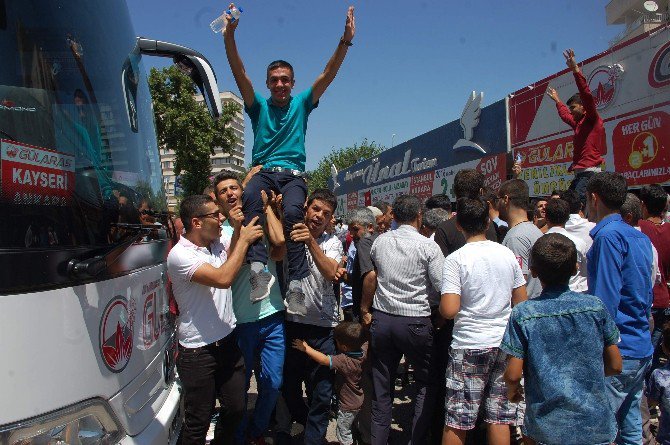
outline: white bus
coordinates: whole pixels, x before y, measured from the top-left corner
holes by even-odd
[[[142,54],[170,57],[190,74],[201,90],[214,118],[222,113],[213,69],[202,55],[185,47],[135,36],[126,5],[121,1],[54,0],[46,1],[0,1],[0,275],[0,444],[170,444],[176,441],[180,426],[180,387],[174,371],[175,325],[169,306],[165,260],[174,234],[166,212],[160,163],[147,77],[141,63]]]

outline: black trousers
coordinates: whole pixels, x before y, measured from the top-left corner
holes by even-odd
[[[373,445],[384,445],[388,444],[392,413],[393,393],[396,371],[403,354],[414,369],[414,377],[417,391],[415,401],[410,444],[424,445],[428,442],[427,437],[430,427],[433,408],[436,401],[436,388],[437,382],[433,341],[433,329],[430,317],[411,317],[391,315],[380,311],[375,311],[370,331],[371,337],[370,347],[372,363],[372,375],[374,391],[372,410],[371,440]]]
[[[232,333],[217,342],[198,348],[185,348],[179,345],[179,353],[177,361],[177,368],[184,392],[185,418],[178,443],[182,445],[205,445],[206,436],[215,407],[216,398],[220,403],[219,417],[216,426],[212,445],[233,444],[236,430],[242,419],[245,409],[245,370],[243,357],[237,343],[236,335]]]
[[[287,173],[282,172],[260,171],[254,175],[248,183],[243,194],[243,210],[245,217],[244,225],[248,224],[254,216],[259,216],[258,225],[263,226],[265,222],[261,193],[264,189],[269,196],[271,191],[282,195],[283,217],[284,232],[286,240],[288,267],[288,277],[289,281],[301,279],[309,275],[309,271],[305,249],[305,242],[292,242],[289,234],[295,223],[304,223],[304,207],[307,195],[307,185],[303,178]],[[267,265],[268,259],[268,252],[262,241],[258,240],[248,248],[247,257],[247,262],[261,262]]]

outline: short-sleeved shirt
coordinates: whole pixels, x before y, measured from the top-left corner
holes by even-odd
[[[665,444],[670,443],[670,364],[667,364],[663,367],[657,369],[652,372],[645,389],[645,396],[658,402],[661,412],[661,419],[656,439],[659,444]]]
[[[334,290],[333,283],[329,281],[322,275],[313,259],[309,249],[306,249],[307,261],[310,274],[301,280],[302,290],[305,296],[305,301],[307,312],[305,316],[286,314],[287,320],[299,323],[325,327],[333,327],[337,325],[340,319],[339,306]],[[330,235],[325,231],[316,241],[326,256],[339,262],[344,254],[342,244],[335,234]]]
[[[460,309],[455,319],[452,345],[453,349],[482,349],[499,347],[511,312],[512,290],[525,285],[525,281],[519,265],[510,249],[492,241],[488,240],[468,243],[445,258],[442,282],[442,294],[448,293],[460,295]]]
[[[608,444],[613,442],[617,432],[616,421],[609,404],[604,371],[603,352],[605,348],[618,343],[619,331],[601,300],[591,295],[573,292],[566,285],[546,288],[537,298],[523,302],[513,308],[509,323],[500,347],[505,352],[524,361],[523,369],[525,390],[526,410],[523,429],[524,433],[539,443],[572,445],[583,444]]]
[[[586,256],[588,249],[585,244],[580,238],[566,230],[565,228],[556,226],[558,227],[553,227],[547,230],[546,234],[557,233],[565,236],[572,241],[576,248],[577,254],[577,262],[579,269],[575,275],[571,276],[569,284],[570,289],[576,292],[588,292],[587,275],[587,269]]]
[[[250,275],[250,264],[243,264],[240,269],[231,287],[233,302],[233,309],[238,324],[253,322],[257,321],[281,311],[285,309],[282,295],[279,284],[279,280],[275,279],[275,281],[271,287],[269,297],[262,300],[260,302],[252,303],[249,297],[251,292]],[[233,230],[228,221],[225,221],[222,228],[222,232],[221,241],[224,245],[229,247],[232,239]],[[268,257],[268,271],[276,278],[277,278],[276,263]],[[265,246],[270,245],[264,239]]]
[[[361,384],[362,372],[363,364],[366,358],[367,352],[367,342],[362,347],[362,351],[351,353],[342,353],[331,356],[331,369],[336,370],[335,383],[335,387],[338,397],[340,405],[340,409],[344,411],[350,411],[359,410],[363,403],[364,396]]]
[[[354,259],[351,283],[352,289],[353,310],[355,314],[359,314],[360,310],[360,305],[362,297],[363,281],[365,274],[374,270],[374,265],[371,258],[371,249],[374,241],[378,235],[376,234],[371,234],[365,236],[354,242],[356,255]]]
[[[373,305],[374,309],[393,315],[416,317],[427,317],[431,315],[430,301],[428,288],[432,285],[437,291],[440,287],[444,257],[438,245],[432,240],[421,235],[416,228],[407,224],[401,224],[397,229],[379,235],[373,244],[371,251],[371,257],[377,272],[377,288],[374,296]]]
[[[265,99],[259,94],[255,92],[253,105],[244,108],[251,120],[254,136],[254,143],[252,151],[252,165],[262,165],[266,168],[273,167],[279,167],[304,171],[306,158],[305,139],[307,128],[308,117],[312,110],[318,106],[318,101],[315,105],[313,102],[312,87],[296,95],[291,97],[288,104],[282,107],[274,105],[271,98]]]
[[[661,278],[659,283],[655,283],[653,290],[654,295],[653,308],[666,308],[670,307],[670,295],[667,283],[670,278],[670,224],[666,223],[658,224],[645,220],[639,220],[639,226],[641,231],[649,237],[658,254],[658,262]]]
[[[351,285],[343,282],[341,285],[341,301],[340,306],[343,308],[348,308],[353,306],[352,288]],[[352,276],[353,272],[353,265],[356,255],[356,248],[354,243],[352,242],[349,246],[347,253],[346,271],[349,276]]]
[[[532,278],[530,270],[530,253],[534,243],[544,234],[531,222],[527,221],[518,224],[510,228],[505,237],[502,244],[510,249],[514,253],[523,273],[527,278],[527,294],[529,299],[535,298],[540,294],[542,290],[540,282],[538,278]]]
[[[212,243],[209,248],[196,246],[184,236],[181,236],[178,243],[172,248],[167,258],[168,274],[172,283],[174,296],[179,308],[178,327],[178,339],[180,344],[187,348],[194,348],[201,347],[219,340],[231,333],[235,327],[236,321],[232,305],[232,295],[230,289],[221,289],[203,285],[191,281],[193,275],[197,269],[206,263],[218,268],[228,259],[225,247],[219,240]]]

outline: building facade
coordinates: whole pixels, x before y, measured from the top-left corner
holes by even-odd
[[[212,168],[212,174],[215,175],[223,170],[231,171],[240,173],[244,172],[244,132],[245,128],[243,110],[244,105],[242,99],[232,92],[227,91],[219,93],[223,105],[232,102],[238,104],[240,108],[240,112],[236,113],[229,125],[233,128],[237,141],[231,153],[224,153],[220,147],[215,148],[215,154],[209,158]],[[175,211],[177,206],[177,197],[180,192],[179,181],[174,172],[175,151],[167,147],[161,147],[160,152],[161,165],[168,206],[170,210]],[[196,102],[202,103],[203,99],[202,95],[195,95]]]

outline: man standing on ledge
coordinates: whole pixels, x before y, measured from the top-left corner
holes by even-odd
[[[304,178],[306,154],[305,139],[308,117],[312,110],[317,107],[320,98],[334,79],[352,43],[355,32],[354,8],[349,6],[344,32],[324,70],[310,87],[296,96],[290,96],[295,83],[293,67],[287,61],[279,60],[270,63],[267,70],[266,85],[272,96],[267,100],[255,91],[247,74],[236,46],[235,33],[239,20],[231,21],[231,16],[227,13],[224,37],[227,58],[237,85],[244,101],[245,109],[251,120],[254,133],[254,143],[252,151],[252,166],[262,165],[262,170],[251,178],[243,195],[243,209],[246,225],[253,217],[259,217],[259,225],[264,225],[263,205],[260,191],[265,190],[269,197],[271,190],[283,196],[284,216],[283,220],[287,251],[289,285],[286,297],[287,313],[302,316],[307,314],[304,291],[301,286],[302,280],[310,275],[304,242],[294,242],[289,235],[295,225],[304,222],[304,206],[307,194],[307,186]],[[249,248],[247,259],[251,266],[251,301],[256,302],[267,297],[274,279],[267,269],[267,248],[259,241]]]
[[[556,102],[559,117],[574,130],[573,150],[573,161],[568,170],[574,172],[575,176],[569,188],[577,192],[583,204],[586,204],[586,185],[589,179],[597,172],[601,171],[601,165],[604,161],[601,155],[606,152],[605,137],[603,122],[597,111],[596,104],[587,82],[577,63],[572,49],[568,49],[563,53],[567,65],[573,73],[579,93],[575,94],[568,99],[567,106],[562,103],[555,89],[548,87],[547,95]]]

